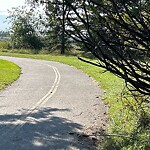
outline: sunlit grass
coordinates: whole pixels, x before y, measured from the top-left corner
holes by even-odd
[[[14,81],[19,77],[21,69],[16,65],[13,63],[3,60],[0,59],[0,90],[4,88],[8,85]]]

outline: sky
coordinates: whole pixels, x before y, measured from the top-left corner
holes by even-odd
[[[4,22],[6,18],[8,15],[8,14],[7,10],[11,10],[12,6],[13,7],[23,6],[25,4],[25,0],[0,0],[0,30],[7,30],[5,29],[9,27],[8,23]]]

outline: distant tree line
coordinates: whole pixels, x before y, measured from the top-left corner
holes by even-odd
[[[10,36],[9,37],[9,32],[7,31],[0,31],[0,40],[4,39],[8,39]]]
[[[71,43],[74,41],[66,34],[65,29],[66,29],[65,16],[66,6],[61,3],[55,3],[55,1],[51,1],[53,2],[45,3],[41,3],[46,6],[45,7],[43,12],[36,11],[35,7],[36,3],[35,5],[30,5],[30,9],[24,6],[22,7],[13,8],[13,9],[9,11],[9,17],[7,18],[11,24],[10,33],[12,48],[16,48],[21,49],[19,48],[32,49],[38,51],[43,48],[48,50],[51,51],[58,49],[60,49],[60,53],[63,54],[65,53],[65,48],[66,50],[71,48]]]

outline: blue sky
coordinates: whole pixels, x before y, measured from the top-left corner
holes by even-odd
[[[3,22],[6,20],[6,16],[5,15],[1,15],[0,13],[0,30],[4,30],[9,27],[8,23]]]
[[[0,0],[0,30],[7,30],[5,29],[9,27],[9,26],[7,22],[4,23],[4,20],[5,22],[7,15],[8,17],[8,13],[7,10],[11,10],[12,7],[16,7],[21,6],[25,4],[25,0]]]

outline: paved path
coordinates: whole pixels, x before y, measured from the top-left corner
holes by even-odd
[[[78,70],[73,67],[55,62],[46,61],[29,59],[23,58],[15,58],[0,56],[0,59],[5,59],[13,62],[19,65],[22,69],[22,73],[19,79],[10,86],[4,90],[0,92],[0,150],[71,150],[84,149],[82,150],[94,149],[94,147],[91,147],[92,140],[89,138],[78,137],[78,134],[74,134],[77,132],[87,132],[91,134],[93,126],[95,127],[102,125],[101,119],[103,119],[106,108],[102,101],[98,98],[102,91],[98,88],[98,84],[85,74],[81,71]]]

